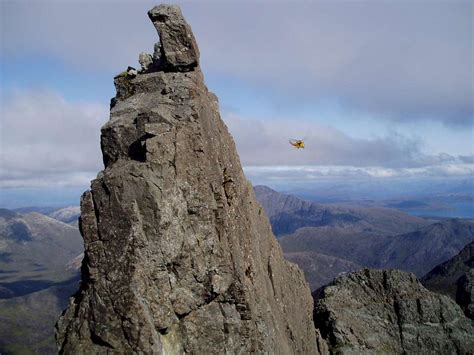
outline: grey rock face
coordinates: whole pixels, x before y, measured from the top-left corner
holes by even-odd
[[[405,354],[467,354],[474,349],[474,326],[455,302],[446,296],[430,292],[421,285],[413,274],[395,270],[372,270],[366,269],[361,271],[339,277],[331,284],[319,291],[314,315],[316,324],[324,338],[328,341],[330,352],[342,354],[378,354],[382,353]]]
[[[159,32],[166,64],[160,71],[115,77],[117,93],[112,106],[109,121],[102,127],[101,144],[105,168],[91,184],[91,190],[82,195],[80,227],[85,246],[81,288],[57,323],[57,340],[62,354],[122,353],[173,354],[177,353],[212,354],[237,354],[260,353],[283,354],[316,354],[326,346],[315,330],[312,318],[313,301],[302,273],[295,265],[285,261],[265,214],[256,200],[252,187],[244,176],[233,140],[219,115],[217,98],[206,89],[198,63],[198,50],[190,28],[176,6],[159,6],[148,12]]]

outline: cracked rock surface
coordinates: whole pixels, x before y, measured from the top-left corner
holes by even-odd
[[[91,184],[91,189],[82,195],[80,227],[85,246],[81,287],[57,323],[57,337],[60,353],[71,354],[136,353],[157,354],[241,354],[258,353],[281,354],[317,354],[325,343],[317,335],[312,318],[313,303],[307,283],[298,267],[284,260],[265,213],[256,201],[252,187],[243,174],[233,140],[219,115],[217,98],[206,89],[199,65],[199,51],[190,28],[178,7],[161,5],[151,10],[149,15],[160,35],[159,55],[146,58],[147,71],[133,75],[123,73],[115,78],[117,93],[111,104],[110,120],[101,129],[101,145],[105,168]]]
[[[333,283],[319,290],[315,295],[317,302],[315,308],[315,323],[328,343],[331,353],[344,354],[470,354],[474,346],[474,327],[472,321],[465,316],[459,306],[449,297],[431,292],[424,288],[413,274],[395,270],[374,270],[367,269],[338,277]]]

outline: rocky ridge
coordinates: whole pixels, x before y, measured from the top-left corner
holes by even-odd
[[[57,324],[57,340],[61,353],[91,354],[96,353],[232,353],[316,354],[324,349],[324,341],[318,344],[312,318],[313,302],[302,272],[294,265],[284,260],[265,214],[256,200],[252,187],[244,177],[234,143],[219,115],[217,98],[206,89],[199,65],[199,51],[191,30],[177,6],[159,5],[148,13],[160,36],[153,55],[140,54],[141,71],[131,68],[115,78],[117,93],[111,104],[110,120],[102,127],[101,144],[105,168],[91,184],[91,189],[82,195],[80,227],[85,246],[81,286]]]
[[[434,353],[447,354],[470,354],[474,346],[474,326],[471,320],[465,317],[459,306],[449,297],[430,292],[421,285],[413,274],[395,270],[373,270],[367,269],[338,277],[334,282],[314,293],[316,301],[314,317],[315,323],[328,343],[331,353],[342,354],[430,354]]]

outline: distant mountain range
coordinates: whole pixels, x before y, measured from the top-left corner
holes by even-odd
[[[360,265],[347,260],[314,252],[309,251],[307,252],[292,252],[284,254],[286,259],[296,264],[304,271],[306,279],[310,285],[312,290],[314,290],[324,285],[329,283],[340,274],[359,270],[364,267]]]
[[[78,260],[83,250],[83,241],[76,227],[53,218],[36,212],[20,213],[0,208],[0,354],[27,354],[31,353],[48,354],[56,353],[57,349],[54,340],[54,325],[59,315],[67,304],[69,296],[77,290],[80,277]],[[46,213],[51,213],[59,218],[66,215],[61,211],[50,211]]]
[[[298,264],[303,270],[313,290],[335,277],[340,272],[350,272],[363,267],[380,268],[395,268],[412,272],[421,277],[437,265],[456,255],[466,244],[474,240],[474,221],[455,219],[436,221],[415,217],[394,209],[382,208],[369,208],[320,204],[301,200],[293,196],[282,194],[263,186],[255,186],[257,198],[267,212],[273,228],[288,259]]]
[[[80,215],[80,206],[68,206],[59,208],[55,207],[32,207],[24,207],[11,210],[12,212],[16,212],[21,214],[25,214],[35,212],[45,215],[65,223],[77,226],[78,219]]]
[[[82,252],[83,246],[82,239],[77,228],[47,216],[34,212],[22,214],[0,208],[0,298],[9,298],[33,292],[65,281],[75,276],[77,271],[66,271],[66,264]]]
[[[428,225],[430,221],[409,215],[394,209],[374,207],[370,208],[332,205],[305,201],[294,196],[279,193],[265,186],[254,186],[257,198],[264,208],[270,220],[274,233],[277,237],[286,234],[290,234],[303,227],[332,227],[349,230],[353,233],[358,232],[392,235],[412,231],[418,228]]]
[[[65,223],[77,225],[78,219],[80,215],[80,207],[78,206],[68,206],[51,212],[47,215],[57,220],[61,221]]]

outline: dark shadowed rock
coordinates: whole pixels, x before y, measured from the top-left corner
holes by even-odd
[[[474,298],[472,284],[472,276],[474,268],[474,241],[463,248],[456,256],[445,262],[437,266],[422,278],[421,281],[425,287],[433,291],[447,295],[458,302],[465,311],[466,315],[473,319],[474,313]]]
[[[417,280],[415,275],[396,270],[365,270],[338,277],[333,283],[319,291],[315,296],[318,300],[315,307],[315,322],[324,338],[328,341],[330,350],[335,353],[344,354],[378,354],[382,353],[405,354],[469,354],[474,347],[474,325],[463,313],[459,306],[448,297],[428,291]]]
[[[460,278],[457,283],[456,302],[461,306],[465,313],[468,317],[474,320],[474,269],[472,268],[462,276]]]
[[[101,144],[105,168],[91,184],[91,190],[82,195],[80,227],[85,246],[81,288],[57,324],[57,339],[62,354],[120,353],[175,354],[185,353],[204,354],[228,353],[315,354],[324,350],[324,341],[317,340],[312,318],[312,300],[308,286],[297,266],[284,260],[265,213],[256,201],[252,187],[244,176],[234,143],[219,115],[217,98],[206,89],[198,63],[198,50],[190,28],[184,20],[178,7],[161,5],[148,12],[159,33],[166,65],[159,70],[132,76],[124,74],[116,78],[117,93],[111,109],[110,120],[102,127]]]
[[[448,295],[449,296],[454,299],[456,298],[457,283],[460,278],[470,270],[474,268],[474,242],[471,242],[462,249],[457,255],[443,263],[435,267],[422,278],[421,281],[425,287],[431,290]]]

